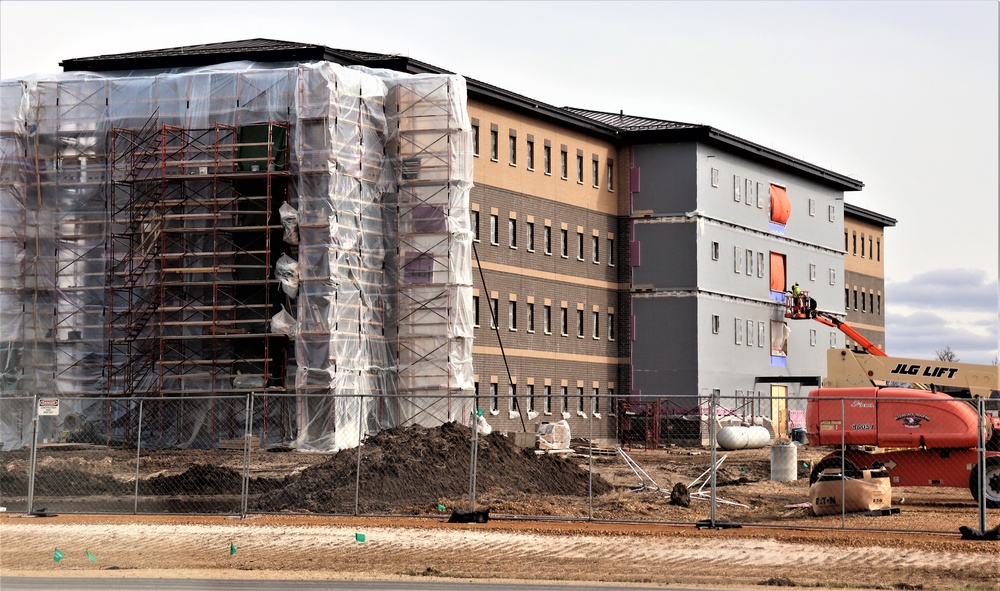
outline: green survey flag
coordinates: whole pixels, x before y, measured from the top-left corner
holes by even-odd
[[[97,558],[91,553],[90,554],[89,550],[85,550],[86,555],[88,559],[92,562],[97,562]]]
[[[57,548],[56,547],[53,557],[54,561],[58,563],[62,559],[64,558],[64,553]]]
[[[234,543],[231,542],[229,549],[229,554],[230,556],[235,554],[237,550],[234,544]]]
[[[365,542],[366,538],[365,534],[361,533],[355,533],[355,538],[357,542]]]
[[[440,513],[440,511],[444,511],[446,509],[445,505],[441,504],[437,504],[436,508]]]

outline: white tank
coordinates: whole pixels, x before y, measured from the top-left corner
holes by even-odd
[[[746,427],[742,426],[727,426],[719,430],[717,434],[717,440],[719,447],[728,450],[751,449],[761,448],[767,446],[770,442],[770,434],[766,428],[759,426]]]

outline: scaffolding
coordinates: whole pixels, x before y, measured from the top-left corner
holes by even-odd
[[[0,248],[5,272],[0,277],[0,396],[11,398],[53,394],[68,401],[69,410],[100,426],[107,443],[130,440],[137,428],[136,399],[150,399],[143,436],[158,445],[210,447],[229,435],[217,427],[250,420],[263,441],[318,451],[353,447],[375,430],[402,424],[467,420],[472,410],[455,401],[471,391],[471,269],[468,200],[472,166],[464,81],[457,76],[404,74],[344,68],[324,61],[281,68],[242,62],[207,68],[127,75],[75,73],[0,83],[0,171]],[[25,445],[33,409],[5,403],[0,423],[3,450]]]

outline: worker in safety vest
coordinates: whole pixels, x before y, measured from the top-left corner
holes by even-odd
[[[793,304],[796,311],[801,311],[803,307],[802,294],[799,284],[796,282],[792,287]]]

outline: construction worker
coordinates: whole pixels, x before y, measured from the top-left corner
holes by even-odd
[[[794,310],[798,313],[802,313],[804,306],[801,289],[797,281],[792,287],[793,304]]]
[[[796,281],[792,287],[792,292],[793,296],[797,301],[801,294],[801,290],[799,285]]]

